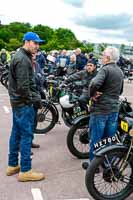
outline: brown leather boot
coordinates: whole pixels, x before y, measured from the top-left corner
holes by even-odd
[[[32,146],[30,147],[35,148],[40,148],[40,145],[38,144],[32,143]]]
[[[18,176],[18,181],[24,182],[31,181],[39,181],[45,179],[45,177],[43,173],[35,172],[31,170],[30,170],[26,172],[20,172]]]
[[[14,166],[16,167],[10,166],[8,166],[6,170],[6,175],[9,176],[13,175],[19,172],[20,170],[20,166]]]

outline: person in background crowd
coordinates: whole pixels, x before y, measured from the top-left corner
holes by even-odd
[[[70,59],[67,55],[66,56],[67,52],[64,48],[61,53],[62,54],[58,56],[56,60],[56,65],[58,68],[57,74],[60,76],[67,74],[66,73],[66,68],[69,64],[70,63]]]
[[[52,55],[57,59],[58,57],[58,52],[56,52]]]
[[[2,49],[0,55],[0,59],[2,64],[5,64],[7,61],[7,57],[6,50],[4,49]]]
[[[128,77],[129,77],[130,73],[130,71],[132,68],[132,61],[123,57],[121,54],[117,63],[118,66],[120,67],[124,74],[125,78]]]
[[[36,87],[38,92],[40,93],[41,97],[41,99],[46,99],[46,98],[45,94],[43,90],[44,76],[41,68],[40,67],[40,66],[36,60],[36,53],[32,54],[32,63],[33,69],[35,76]],[[32,146],[30,147],[35,148],[40,148],[40,145],[33,142],[32,141]],[[35,117],[37,114],[37,112],[38,110],[35,106],[34,110],[35,108]],[[34,128],[36,128],[36,117],[35,118],[35,126]],[[34,133],[34,129],[33,130]]]
[[[68,66],[67,67],[67,74],[68,76],[73,74],[73,73],[77,72],[76,63],[76,56],[77,55],[73,54],[71,55],[70,56],[70,62]]]
[[[43,54],[40,49],[39,49],[36,56],[36,60],[40,66],[41,69],[43,69],[45,65],[46,60],[44,55]]]
[[[76,66],[79,71],[84,69],[85,66],[87,62],[87,60],[86,56],[81,53],[81,49],[79,48],[78,47],[75,51],[76,57]]]
[[[90,59],[94,58],[94,55],[91,51],[88,55],[88,59]]]
[[[45,178],[44,174],[32,171],[31,154],[31,148],[33,137],[33,131],[35,116],[35,112],[34,107],[38,108],[37,109],[42,107],[41,99],[40,95],[36,89],[35,78],[32,65],[32,55],[38,51],[40,42],[43,42],[36,33],[32,32],[28,32],[24,34],[23,41],[23,46],[18,50],[14,56],[11,61],[9,73],[9,85],[8,89],[13,116],[13,122],[12,129],[9,142],[9,149],[8,166],[6,170],[6,175],[9,176],[19,173],[18,176],[18,180],[23,182],[30,181],[36,181],[41,180]],[[18,159],[19,149],[20,151],[20,165]]]
[[[42,53],[45,59],[45,64],[46,62],[47,54],[45,50],[43,50]]]
[[[15,51],[11,51],[10,56],[11,56],[11,60],[15,54]]]
[[[41,96],[41,99],[46,99],[46,97],[44,91],[43,92],[44,81],[45,77],[44,79],[44,73],[40,66],[36,60],[36,53],[34,54],[32,54],[32,64],[35,77],[35,79],[37,90]]]
[[[94,144],[104,138],[114,136],[117,130],[118,121],[119,101],[119,96],[122,94],[123,90],[123,82],[124,78],[123,73],[120,68],[116,64],[119,58],[119,52],[117,48],[113,47],[107,47],[103,52],[102,57],[102,61],[103,65],[96,75],[91,81],[89,87],[89,95],[92,100],[91,106],[90,109],[89,132],[90,140],[90,150],[89,154],[90,162],[94,157]],[[84,162],[82,166],[85,170],[90,165],[86,162]]]

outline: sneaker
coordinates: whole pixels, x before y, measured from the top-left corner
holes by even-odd
[[[11,166],[8,166],[6,170],[6,175],[9,176],[13,175],[17,173],[19,173],[20,169],[20,166],[14,166],[16,167]]]
[[[45,177],[43,173],[33,172],[35,171],[30,170],[26,172],[20,172],[18,176],[18,181],[24,182],[31,181],[39,181],[45,179]]]
[[[40,148],[40,145],[38,144],[32,143],[32,146],[30,147],[35,148]]]

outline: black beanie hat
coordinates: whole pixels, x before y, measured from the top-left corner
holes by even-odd
[[[86,62],[88,63],[91,63],[95,65],[96,67],[97,63],[97,60],[94,58],[90,59]]]

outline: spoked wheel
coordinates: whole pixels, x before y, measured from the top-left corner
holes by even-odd
[[[124,149],[117,149],[110,151],[104,156],[102,157],[96,157],[91,163],[87,170],[85,180],[86,186],[88,191],[94,199],[99,200],[122,200],[129,196],[133,190],[132,191],[133,185],[133,180],[132,182],[133,172],[133,164],[131,160],[129,162],[128,159],[126,163],[124,166],[124,170],[122,170],[123,164],[126,157],[126,153]]]
[[[73,125],[70,129],[67,136],[67,145],[70,152],[75,156],[80,159],[87,159],[89,156],[89,132],[88,125]]]
[[[36,116],[36,124],[35,133],[38,134],[44,134],[51,130],[55,125],[56,123],[56,113],[55,109],[51,106],[47,105],[45,105],[41,108],[43,109],[39,109]]]

